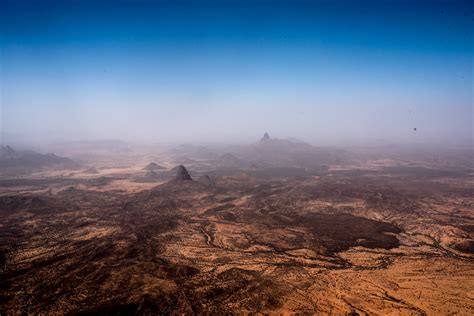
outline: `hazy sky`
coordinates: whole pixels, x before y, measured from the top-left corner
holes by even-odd
[[[394,141],[434,141],[473,140],[473,49],[474,9],[470,1],[378,1],[374,2],[348,1],[221,1],[215,2],[193,1],[10,1],[0,0],[1,131],[6,135],[17,135],[33,140],[109,138],[145,141],[250,141],[258,139],[266,131],[278,137],[295,137],[314,142],[382,138]]]

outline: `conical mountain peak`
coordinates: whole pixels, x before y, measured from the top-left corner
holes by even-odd
[[[192,180],[192,179],[187,170],[183,165],[180,165],[178,168],[176,175],[176,180],[180,181],[185,180]]]

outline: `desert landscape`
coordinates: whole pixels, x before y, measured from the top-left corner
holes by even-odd
[[[248,145],[207,148],[203,146],[184,145],[156,150],[133,148],[111,156],[112,145],[100,143],[89,147],[90,158],[75,162],[73,147],[63,149],[72,153],[72,158],[59,158],[55,155],[45,155],[20,152],[11,147],[2,147],[0,190],[0,313],[5,314],[33,313],[56,314],[222,314],[227,313],[369,315],[471,315],[474,311],[474,167],[472,163],[472,148],[456,148],[442,152],[438,147],[436,159],[429,150],[397,149],[397,156],[380,148],[352,150],[317,147],[301,142],[272,138],[267,133],[262,139]],[[17,171],[28,160],[27,172]],[[115,157],[108,161],[100,155]]]
[[[0,316],[21,315],[240,315],[245,316],[474,315],[474,1],[463,0],[79,0],[0,0]]]

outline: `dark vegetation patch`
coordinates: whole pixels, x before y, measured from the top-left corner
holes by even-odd
[[[229,221],[234,221],[234,222],[238,220],[238,218],[234,213],[230,212],[223,212],[225,213],[221,213],[223,214],[221,215],[224,220]]]
[[[267,168],[252,170],[248,170],[244,172],[252,177],[259,178],[302,178],[307,177],[313,175],[304,168],[290,167],[273,167],[271,168]]]
[[[458,170],[436,169],[432,169],[423,167],[409,166],[391,166],[386,168],[385,166],[384,171],[392,174],[399,175],[412,176],[426,178],[449,177],[457,177],[464,176],[465,172]]]
[[[465,231],[469,233],[470,233],[474,232],[474,225],[462,225],[458,227]]]
[[[377,170],[368,170],[354,169],[352,170],[336,170],[331,172],[334,176],[343,177],[355,177],[368,176],[379,175],[381,172]]]
[[[474,240],[465,240],[463,241],[452,245],[453,248],[459,251],[470,254],[474,254]]]
[[[112,315],[116,316],[139,315],[155,315],[172,313],[176,307],[176,297],[164,296],[165,295],[160,296],[154,295],[155,296],[146,295],[135,302],[126,303],[123,299],[115,299],[112,304],[102,304],[88,310],[82,310],[75,313],[78,315],[86,316],[101,315]]]
[[[88,180],[87,183],[88,185],[97,186],[103,186],[108,184],[115,179],[112,177],[107,177],[103,176],[101,177],[100,177]]]
[[[232,201],[236,199],[236,197],[230,196],[229,197],[225,197],[218,199],[217,199],[219,203],[227,203]]]
[[[236,206],[235,205],[231,203],[228,203],[221,205],[211,208],[207,209],[205,212],[205,214],[211,215],[219,213],[232,208]]]
[[[322,246],[326,248],[329,253],[333,253],[349,249],[350,247],[359,246],[370,248],[378,248],[389,249],[397,247],[399,243],[398,239],[394,236],[385,233],[394,233],[396,234],[402,232],[399,228],[390,224],[342,213],[336,214],[313,214],[302,217],[299,223],[307,228],[313,233],[316,246]]]
[[[4,179],[0,179],[0,187],[5,187],[5,188],[21,186],[46,186],[58,184],[63,185],[71,185],[76,184],[81,182],[82,180],[75,179],[71,179],[56,177],[52,177],[50,178],[41,178],[37,179],[33,178],[20,178]]]
[[[59,210],[61,204],[55,199],[48,197],[38,196],[16,195],[9,195],[5,196],[0,196],[0,214],[3,213],[6,215],[13,212],[22,211],[26,211],[36,213],[40,212],[43,213],[53,213]]]
[[[233,306],[237,305],[240,309],[257,311],[266,310],[271,310],[276,309],[282,306],[283,302],[282,300],[286,292],[277,284],[272,281],[261,276],[257,272],[236,268],[232,268],[221,273],[215,278],[208,281],[213,283],[202,295],[201,300],[208,303],[212,302],[213,309],[210,311],[217,312],[233,312],[227,309],[227,305],[232,304]]]

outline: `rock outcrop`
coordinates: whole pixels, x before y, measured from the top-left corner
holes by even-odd
[[[270,140],[270,137],[268,133],[266,132],[260,141],[265,141]]]
[[[185,167],[182,165],[180,165],[177,170],[176,177],[175,179],[178,181],[192,181],[192,179]]]

